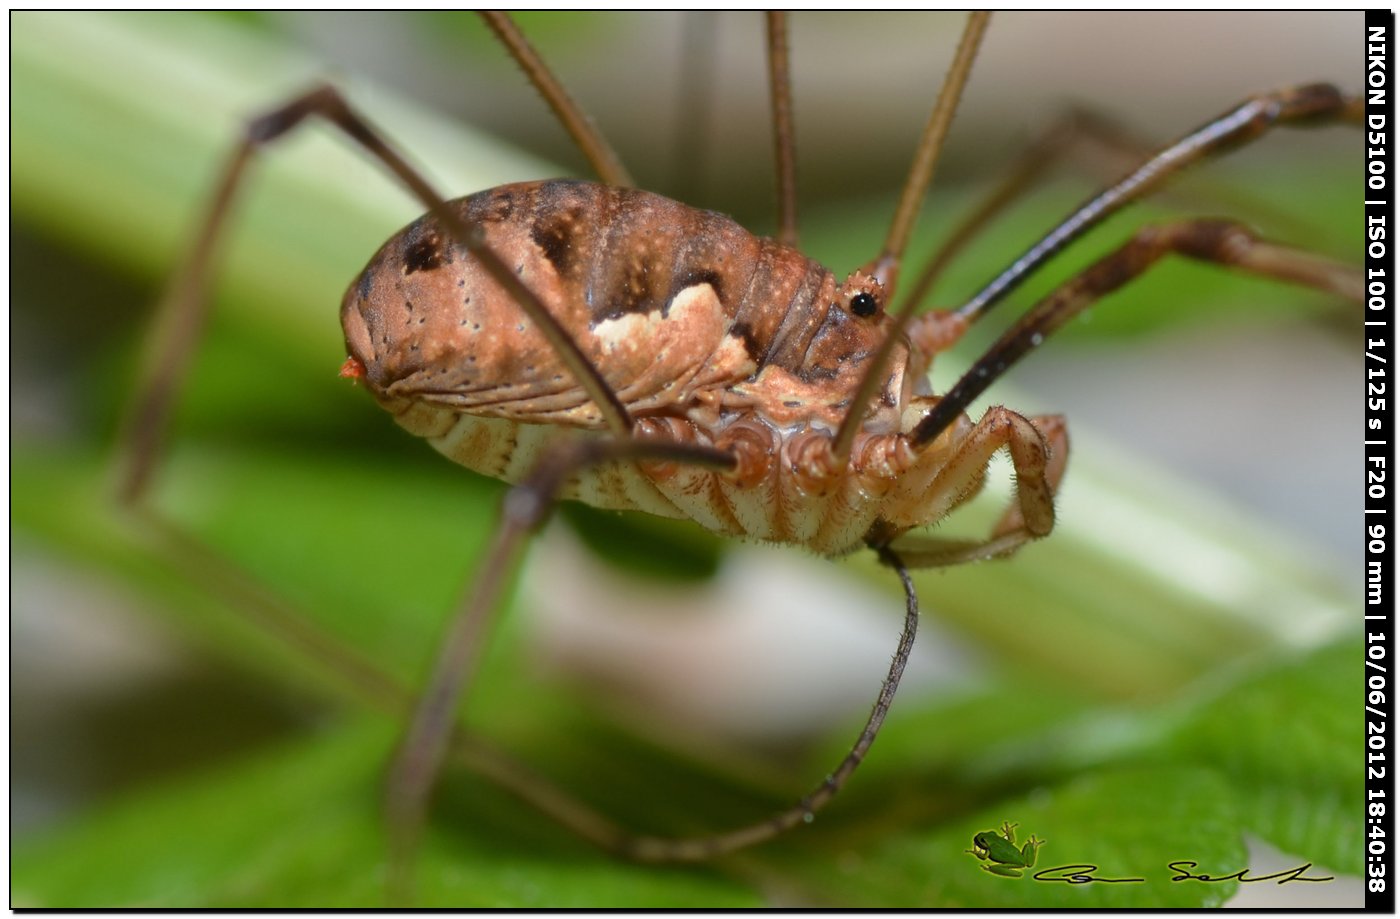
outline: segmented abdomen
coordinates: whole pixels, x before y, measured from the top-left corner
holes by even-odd
[[[955,425],[952,434],[916,455],[908,450],[904,433],[860,435],[850,470],[828,481],[802,473],[803,448],[829,436],[819,430],[784,434],[751,415],[735,420],[713,441],[688,422],[666,418],[642,423],[640,434],[734,450],[763,458],[741,477],[678,463],[612,463],[586,469],[565,484],[560,496],[604,509],[643,512],[671,518],[690,519],[717,534],[799,545],[822,554],[837,555],[856,549],[877,519],[902,528],[919,526],[940,518],[972,492],[952,497],[945,505],[929,506],[924,493],[948,457],[947,443],[965,432],[965,421]],[[521,481],[560,436],[611,436],[597,432],[561,432],[557,427],[475,416],[420,402],[399,405],[398,422],[449,458],[473,470],[513,483]]]

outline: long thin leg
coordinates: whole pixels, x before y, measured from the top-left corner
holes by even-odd
[[[412,688],[390,675],[355,648],[340,641],[317,627],[302,610],[271,590],[160,511],[143,503],[130,509],[142,524],[142,535],[152,540],[151,549],[168,561],[172,569],[185,572],[203,588],[223,600],[225,606],[258,632],[270,635],[320,667],[362,705],[404,720],[412,716],[417,699]],[[454,763],[492,781],[568,829],[623,858],[634,852],[659,852],[672,845],[682,850],[693,850],[688,841],[633,835],[458,723],[452,731],[448,755]]]
[[[453,758],[496,781],[582,837],[621,857],[649,863],[697,862],[768,840],[808,821],[836,795],[870,750],[891,706],[915,639],[919,614],[917,593],[902,557],[889,547],[876,548],[883,562],[897,571],[906,595],[906,614],[899,643],[871,712],[853,747],[817,787],[788,809],[762,822],[727,832],[697,837],[665,837],[630,833],[595,811],[473,737],[470,744],[454,743]]]
[[[575,102],[509,16],[503,12],[481,11],[481,16],[544,99],[567,132],[588,160],[595,173],[604,184],[632,187],[634,182],[611,147],[590,118]]]
[[[1056,290],[1030,310],[978,359],[910,433],[910,443],[917,448],[932,441],[986,388],[1065,323],[1104,296],[1137,277],[1169,253],[1234,267],[1262,275],[1309,286],[1361,302],[1363,281],[1360,271],[1314,254],[1261,241],[1245,227],[1232,221],[1206,219],[1176,222],[1143,228],[1127,243]]]
[[[866,268],[884,285],[886,302],[892,302],[901,263],[918,213],[934,173],[944,140],[950,127],[990,18],[989,12],[974,12],[969,17],[950,68],[921,137],[881,254]],[[912,308],[895,313],[893,323],[880,347],[870,359],[866,372],[849,403],[850,407],[833,441],[833,461],[838,466],[845,464],[871,401],[885,376],[885,370],[894,347],[902,339],[904,329],[912,312]]]
[[[356,698],[374,708],[396,714],[407,714],[413,698],[409,688],[396,680],[358,650],[322,630],[291,603],[259,582],[254,576],[214,550],[193,533],[148,503],[140,503],[127,509],[140,526],[141,538],[157,556],[216,598],[259,633],[272,636],[323,669]]]
[[[928,188],[931,183],[941,150],[968,79],[991,14],[984,11],[970,14],[948,73],[921,137],[881,254],[875,261],[873,273],[885,285],[887,297],[892,300],[901,261]]]
[[[779,215],[777,240],[783,244],[794,248],[798,246],[796,169],[786,13],[781,11],[767,11],[766,17],[769,75],[774,137]]]
[[[915,640],[919,616],[918,597],[904,561],[890,546],[875,546],[875,550],[883,563],[897,572],[906,595],[906,614],[898,646],[871,712],[855,743],[841,761],[815,789],[790,808],[761,823],[712,836],[683,839],[637,836],[621,840],[615,848],[621,854],[639,861],[656,862],[700,861],[768,840],[792,828],[811,821],[816,813],[832,800],[863,760],[874,742],[891,706]]]
[[[174,398],[187,372],[208,317],[207,289],[211,262],[256,142],[244,140],[229,159],[189,255],[171,281],[156,310],[156,319],[142,359],[141,380],[127,408],[118,442],[119,479],[118,496],[123,503],[134,504],[144,495],[163,442]]]
[[[885,562],[900,571],[907,598],[907,613],[900,641],[876,702],[854,748],[820,785],[793,807],[758,824],[706,837],[664,837],[630,833],[486,741],[457,724],[452,727],[447,756],[454,762],[493,781],[570,830],[620,857],[650,862],[699,861],[764,841],[805,821],[835,795],[869,749],[890,706],[911,650],[917,623],[917,596],[892,553],[885,553]],[[370,708],[402,716],[411,716],[416,701],[413,690],[378,668],[374,662],[313,626],[302,613],[153,508],[137,508],[146,533],[156,540],[156,547],[181,570],[192,572],[199,582],[226,599],[227,606],[255,628],[268,632],[320,665]]]
[[[155,509],[140,504],[134,510],[143,524],[143,533],[154,539],[153,549],[225,601],[225,605],[255,629],[269,634],[318,664],[366,707],[400,717],[411,716],[416,701],[413,689],[386,673],[352,646],[345,645],[312,624],[305,614]],[[835,791],[823,794],[826,782],[794,808],[800,820],[785,812],[759,824],[710,837],[676,838],[632,834],[479,736],[457,724],[452,729],[447,755],[452,762],[492,781],[568,829],[616,856],[652,862],[698,861],[768,839],[819,809]],[[863,754],[868,749],[887,710],[909,654],[917,621],[906,618],[901,640],[880,695],[857,745]],[[843,782],[854,767],[832,770]],[[907,596],[916,604],[912,584],[904,581]]]
[[[854,763],[868,750],[888,709],[911,649],[917,620],[906,618],[901,640],[877,702],[853,752],[831,773],[836,787],[827,780],[791,810],[752,826],[708,837],[663,837],[630,833],[479,736],[454,723],[446,756],[453,762],[492,781],[573,832],[617,856],[651,862],[698,861],[766,840],[805,820],[825,804],[854,769]],[[417,701],[413,689],[386,673],[359,651],[318,629],[301,611],[152,507],[140,505],[133,509],[153,543],[152,548],[224,600],[227,607],[254,628],[268,634],[306,656],[347,689],[354,699],[374,710],[405,718],[412,714]],[[910,604],[918,604],[910,581],[903,581]]]
[[[124,467],[121,474],[120,497],[132,503],[144,493],[168,425],[172,405],[206,321],[209,307],[206,290],[214,257],[238,191],[255,152],[315,115],[321,117],[352,138],[383,164],[444,223],[451,233],[514,298],[540,329],[598,407],[612,432],[622,437],[631,430],[631,417],[596,369],[542,303],[486,244],[477,228],[467,226],[438,193],[331,87],[322,85],[249,122],[245,135],[228,161],[188,256],[159,305],[157,324],[140,383],[133,398],[121,439]]]
[[[386,811],[391,838],[391,891],[397,900],[409,894],[409,870],[425,817],[428,797],[440,771],[448,745],[454,713],[478,663],[485,635],[506,579],[513,570],[529,533],[544,520],[559,489],[570,476],[599,463],[646,461],[681,462],[723,469],[734,466],[731,454],[705,447],[649,440],[588,440],[568,443],[546,455],[526,479],[506,493],[499,532],[478,573],[471,592],[453,618],[432,673],[390,771]]]
[[[714,73],[716,66],[716,37],[719,13],[715,9],[689,12],[682,21],[680,80],[675,102],[676,126],[674,133],[673,171],[669,188],[686,190],[684,194],[678,191],[676,197],[703,204],[708,199],[707,168],[707,153],[710,149],[711,115],[714,102]]]
[[[926,299],[944,269],[1013,202],[1048,175],[1055,164],[1082,142],[1088,142],[1120,158],[1131,157],[1134,163],[1150,157],[1157,149],[1130,136],[1119,126],[1087,110],[1075,108],[1064,113],[1036,140],[1032,142],[999,183],[956,224],[944,242],[922,267],[899,312],[914,352],[921,360],[911,363],[911,372],[921,373],[926,362],[954,345],[971,325],[967,318],[951,310],[936,310],[913,316]]]
[[[1089,109],[1076,106],[1060,114],[1025,150],[985,198],[967,212],[919,272],[905,302],[910,310],[922,306],[945,268],[1009,206],[1046,177],[1063,161],[1093,159],[1093,172],[1105,182],[1154,157],[1161,147],[1129,132],[1122,124]],[[1306,225],[1274,207],[1270,201],[1237,193],[1232,187],[1213,187],[1197,197],[1267,218],[1271,224]]]
[[[142,523],[142,534],[153,541],[152,549],[170,562],[171,568],[185,572],[203,588],[223,599],[228,609],[261,633],[269,634],[314,662],[369,708],[403,718],[411,717],[417,700],[412,689],[384,671],[374,661],[315,626],[305,614],[156,509],[140,503],[130,510]],[[458,724],[451,737],[451,755],[455,761],[497,783],[570,829],[615,848],[629,837],[588,808]]]
[[[1054,122],[1040,138],[1031,143],[997,186],[954,227],[943,244],[922,268],[908,296],[915,310],[924,301],[943,269],[1010,204],[1043,178],[1079,141],[1086,139],[1112,149],[1124,147],[1126,138],[1119,128],[1080,109],[1072,109]]]
[[[1313,126],[1337,123],[1360,123],[1362,112],[1361,100],[1327,84],[1312,84],[1280,90],[1251,98],[1176,141],[1114,185],[1090,199],[1026,251],[957,311],[969,321],[975,321],[1014,289],[1054,254],[1114,213],[1158,187],[1166,178],[1197,162],[1250,142],[1276,126]]]
[[[643,441],[591,441],[570,446],[547,457],[527,480],[512,489],[505,500],[501,530],[470,596],[452,625],[432,677],[390,772],[388,806],[391,839],[391,893],[395,902],[406,902],[411,892],[411,862],[421,834],[428,796],[448,750],[454,711],[478,661],[488,617],[529,533],[543,520],[560,485],[583,468],[606,461],[667,460],[723,466],[732,464],[732,456],[709,449]],[[906,592],[906,617],[901,639],[872,711],[855,744],[820,785],[790,808],[760,823],[709,837],[673,838],[628,834],[592,810],[543,782],[502,775],[517,793],[587,837],[626,858],[652,862],[698,861],[761,842],[808,821],[839,792],[871,747],[888,712],[909,657],[917,628],[918,599],[902,560],[888,547],[876,546],[882,561],[897,571]],[[494,774],[501,772],[500,757],[475,764]]]
[[[1314,84],[1271,92],[1248,100],[1179,139],[1105,191],[1094,196],[1038,241],[945,321],[938,320],[944,330],[968,326],[1028,278],[1039,267],[1074,240],[1133,201],[1155,189],[1171,175],[1199,161],[1247,143],[1277,125],[1309,126],[1333,123],[1360,123],[1363,112],[1360,97],[1346,95],[1329,84]],[[867,406],[879,385],[889,355],[917,306],[919,298],[911,296],[895,314],[895,326],[873,359],[836,439],[837,457],[845,457],[863,418],[861,406]],[[937,427],[940,431],[957,412],[951,406]]]

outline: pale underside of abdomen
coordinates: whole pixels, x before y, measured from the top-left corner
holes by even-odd
[[[798,545],[824,555],[840,555],[859,547],[872,524],[881,519],[905,528],[927,522],[950,509],[926,507],[925,492],[943,461],[943,450],[928,450],[896,475],[868,469],[841,476],[819,495],[804,488],[783,461],[775,460],[764,477],[747,485],[712,469],[675,463],[607,463],[584,469],[565,483],[559,498],[578,500],[601,509],[644,512],[664,517],[690,519],[716,534]],[[608,436],[599,432],[470,415],[418,401],[395,417],[403,427],[427,440],[436,450],[467,468],[513,484],[524,479],[554,445],[565,438]]]

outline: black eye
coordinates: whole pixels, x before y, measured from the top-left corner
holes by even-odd
[[[860,317],[869,317],[875,315],[878,309],[877,301],[870,293],[862,292],[854,296],[850,302],[850,311]]]

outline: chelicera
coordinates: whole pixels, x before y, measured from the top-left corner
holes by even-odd
[[[1250,98],[1163,149],[1068,216],[957,309],[916,313],[939,259],[907,284],[900,279],[909,235],[989,18],[971,15],[922,137],[887,239],[877,256],[841,278],[797,250],[784,17],[767,18],[781,207],[777,239],[756,238],[730,219],[633,188],[625,169],[507,17],[487,13],[488,21],[586,154],[602,182],[550,180],[503,186],[447,201],[332,87],[318,87],[250,122],[187,264],[166,300],[167,347],[138,394],[128,431],[127,500],[143,497],[174,392],[202,322],[204,281],[229,201],[253,153],[314,115],[339,128],[401,180],[429,211],[385,243],[347,290],[340,309],[347,355],[341,374],[356,379],[402,426],[457,463],[512,483],[498,537],[445,639],[433,678],[417,703],[389,781],[388,814],[397,865],[407,866],[443,758],[461,735],[453,716],[473,672],[504,582],[530,534],[557,499],[689,519],[718,534],[792,544],[832,557],[868,547],[899,573],[907,598],[904,632],[871,716],[848,755],[794,807],[750,827],[696,839],[655,839],[599,830],[595,819],[571,822],[627,856],[652,860],[696,860],[757,842],[805,821],[833,797],[870,749],[891,702],[913,641],[918,607],[907,568],[945,566],[1008,555],[1053,530],[1055,493],[1067,466],[1068,434],[1060,416],[1027,417],[997,405],[974,421],[966,410],[994,381],[1078,313],[1171,253],[1307,285],[1360,301],[1360,272],[1308,253],[1268,243],[1231,220],[1186,220],[1143,229],[1029,310],[943,395],[930,392],[926,374],[935,357],[1068,243],[1183,168],[1280,126],[1359,122],[1360,101],[1326,84],[1307,85]],[[985,539],[955,542],[921,534],[980,491],[991,456],[1004,449],[1013,461],[1017,497]]]

